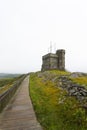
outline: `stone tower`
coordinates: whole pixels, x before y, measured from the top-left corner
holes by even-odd
[[[61,70],[65,70],[65,50],[61,49],[62,50],[57,50],[56,53],[58,57],[58,69]]]
[[[65,70],[65,50],[61,49],[62,50],[58,50],[57,49],[56,54],[50,53],[47,54],[42,57],[42,63],[43,61],[42,66],[42,71],[49,70],[57,69],[60,70]]]

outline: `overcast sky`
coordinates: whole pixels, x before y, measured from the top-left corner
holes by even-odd
[[[33,71],[37,71],[41,69],[42,61],[42,56],[48,53],[48,49],[50,46],[50,42],[52,42],[53,48],[53,53],[58,49],[65,49],[66,51],[66,69],[70,71],[74,71],[87,72],[87,0],[0,0],[0,72],[19,73],[25,73]]]

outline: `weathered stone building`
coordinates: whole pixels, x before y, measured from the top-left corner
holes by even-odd
[[[50,53],[47,54],[42,57],[42,63],[43,61],[42,66],[42,71],[56,69],[61,70],[65,70],[65,50],[61,49],[62,50],[58,50],[57,49],[56,54]]]

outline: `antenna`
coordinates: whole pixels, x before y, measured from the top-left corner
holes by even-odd
[[[48,54],[49,52],[49,47],[48,49]]]
[[[52,53],[52,40],[50,43],[50,53]]]
[[[56,52],[56,43],[54,43],[54,52]]]

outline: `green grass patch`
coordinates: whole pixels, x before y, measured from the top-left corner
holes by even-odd
[[[6,78],[0,79],[0,94],[4,93],[6,91],[10,88],[12,87],[12,86],[21,76],[13,78]]]
[[[71,79],[72,81],[81,85],[84,85],[87,89],[87,76],[80,76],[82,77],[72,78]]]
[[[49,70],[51,71],[47,71],[49,72],[53,75],[54,74],[58,76],[58,75],[60,76],[64,75],[62,76],[66,75],[67,75],[67,76],[71,74],[70,72],[66,71],[53,70]]]
[[[73,97],[68,97],[66,91],[58,87],[56,87],[54,83],[49,80],[44,81],[44,76],[42,77],[38,76],[39,73],[32,73],[30,77],[30,94],[34,108],[38,121],[39,121],[44,129],[45,130],[87,130],[87,116],[85,114],[85,110],[81,108],[79,102]],[[59,76],[61,72],[56,72]],[[54,74],[55,72],[56,71],[53,71]],[[62,75],[64,74],[63,72]],[[50,72],[52,73],[52,71]]]
[[[15,79],[16,78],[7,78],[5,79],[0,79],[0,88],[7,84],[11,84]]]

